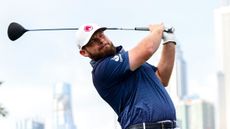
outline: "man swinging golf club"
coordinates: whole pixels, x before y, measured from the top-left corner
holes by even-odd
[[[106,29],[105,27],[101,27],[95,24],[85,24],[80,27],[76,34],[76,41],[82,56],[87,57],[91,59],[91,64],[93,68],[92,73],[93,82],[96,89],[102,98],[111,106],[118,116],[118,120],[122,128],[123,129],[171,129],[176,128],[176,115],[175,108],[172,101],[165,88],[168,84],[174,64],[175,52],[175,47],[176,43],[174,33],[170,33],[164,32],[164,24],[153,24],[149,25],[149,33],[130,50],[126,51],[121,46],[115,47],[110,39],[103,33]],[[153,56],[161,44],[162,39],[163,41],[163,46],[160,60],[156,67],[146,62]]]

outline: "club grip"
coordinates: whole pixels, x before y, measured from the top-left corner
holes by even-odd
[[[145,27],[135,27],[134,30],[143,31],[149,31],[149,28]]]
[[[145,27],[135,27],[134,30],[143,31],[149,31],[149,28]],[[168,28],[166,27],[165,26],[164,32],[171,33],[172,33],[176,30],[172,27]]]

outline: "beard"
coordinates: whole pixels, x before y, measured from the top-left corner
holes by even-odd
[[[92,60],[96,61],[102,58],[114,55],[116,54],[116,47],[111,43],[109,44],[108,44],[102,47],[96,52],[92,53],[88,51],[88,52],[90,56],[89,56]]]

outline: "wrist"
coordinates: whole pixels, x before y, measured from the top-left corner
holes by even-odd
[[[169,44],[174,43],[172,44],[176,45],[176,42],[175,35],[172,33],[163,32],[163,36],[162,37],[163,41],[163,45],[167,44],[171,43]]]
[[[164,42],[163,45],[172,44],[176,45],[176,42],[174,41],[166,41],[168,42]]]

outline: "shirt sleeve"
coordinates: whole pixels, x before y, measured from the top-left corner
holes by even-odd
[[[152,68],[155,73],[158,69],[157,67],[148,63],[145,64],[150,65],[148,66],[152,67]]]

